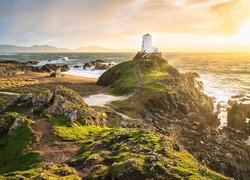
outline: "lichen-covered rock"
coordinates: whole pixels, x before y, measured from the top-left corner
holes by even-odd
[[[28,123],[28,121],[27,117],[19,114],[15,112],[7,112],[9,113],[4,113],[4,114],[0,116],[0,135],[7,134],[11,134],[20,127]]]
[[[75,123],[80,124],[89,124],[104,125],[107,117],[105,113],[99,112],[90,107],[84,102],[82,97],[77,93],[73,90],[61,87],[58,87],[57,89],[53,91],[49,91],[41,92],[40,94],[36,95],[32,95],[32,97],[29,101],[31,102],[31,111],[32,111],[41,115],[62,115],[66,116],[69,120],[70,125],[71,124]]]

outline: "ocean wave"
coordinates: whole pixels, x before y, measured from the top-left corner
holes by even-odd
[[[42,66],[46,64],[70,64],[68,63],[73,62],[77,60],[75,59],[69,59],[65,60],[61,59],[56,59],[58,60],[44,60],[39,62],[36,66]]]
[[[76,68],[72,68],[68,71],[62,73],[65,74],[71,75],[75,76],[78,76],[92,78],[99,78],[102,74],[103,72],[104,74],[105,70],[98,70],[90,69]]]

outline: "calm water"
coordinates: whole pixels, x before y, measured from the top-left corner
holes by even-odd
[[[250,94],[250,53],[164,53],[163,56],[172,65],[182,72],[191,71],[199,73],[205,86],[205,92],[209,95],[215,97],[217,103],[220,102],[223,107],[220,117],[223,119],[222,122],[225,123],[225,114],[226,104],[230,97],[237,94],[244,93],[249,96]],[[71,71],[65,72],[68,74],[98,78],[104,71],[83,70],[82,68],[73,68],[74,65],[82,65],[87,62],[99,59],[109,62],[119,63],[128,60],[132,59],[135,53],[33,53],[11,54],[0,54],[0,60],[15,60],[24,62],[31,60],[40,62],[39,66],[48,63],[67,64],[71,67]],[[68,57],[68,60],[64,61],[60,60],[64,57]]]

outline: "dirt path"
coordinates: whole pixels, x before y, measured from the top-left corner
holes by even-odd
[[[66,163],[73,155],[77,153],[80,148],[81,147],[71,142],[67,142],[60,139],[55,136],[53,131],[53,124],[48,120],[44,118],[38,118],[40,119],[35,119],[35,123],[32,126],[32,128],[40,140],[31,146],[31,149],[43,152],[42,157],[41,155],[42,161],[48,162],[59,163]]]

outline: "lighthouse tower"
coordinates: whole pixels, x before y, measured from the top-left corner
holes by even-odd
[[[149,53],[158,52],[158,48],[153,47],[152,44],[152,36],[149,34],[145,34],[144,36],[143,34],[142,45],[142,52],[147,53]]]

